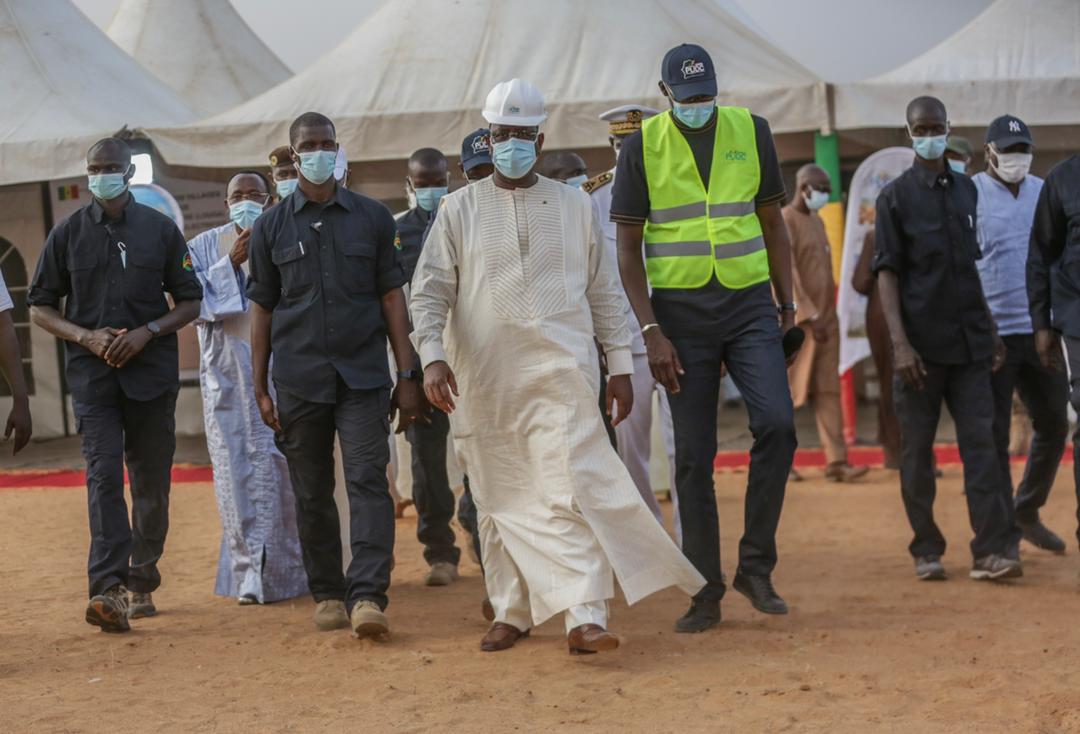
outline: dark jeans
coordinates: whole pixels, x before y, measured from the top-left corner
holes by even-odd
[[[92,598],[116,584],[123,584],[134,592],[149,593],[157,589],[162,581],[156,565],[162,556],[168,528],[168,513],[172,463],[175,449],[175,406],[177,391],[171,390],[152,401],[134,401],[122,396],[116,404],[103,405],[72,401],[86,466],[91,541],[88,564],[89,593]],[[124,462],[128,467],[133,510],[130,523],[124,493]]]
[[[447,443],[450,427],[448,415],[439,410],[433,410],[430,425],[415,424],[406,430],[406,437],[412,448],[411,463],[413,482],[413,498],[418,515],[417,538],[424,546],[424,558],[430,566],[441,561],[458,565],[461,550],[455,546],[455,536],[450,524],[454,514],[454,498],[446,471]]]
[[[1066,336],[1064,340],[1071,378],[1070,387],[1070,401],[1074,409],[1080,414],[1080,338]],[[1080,424],[1077,429],[1073,436],[1073,444],[1074,460],[1073,465],[1075,490],[1077,497],[1077,518],[1078,524],[1077,537],[1080,542]]]
[[[278,388],[278,411],[282,428],[275,441],[286,458],[296,501],[298,532],[310,590],[316,601],[331,599],[344,600],[350,613],[356,601],[369,600],[386,608],[394,541],[394,506],[385,469],[389,463],[389,390],[351,390],[338,378],[337,403],[317,403],[304,400]],[[343,575],[339,512],[335,503],[334,444],[335,430],[340,442],[350,514],[350,542],[353,558]]]
[[[473,500],[468,476],[463,476],[464,490],[458,505],[458,519],[464,529],[471,535],[473,547],[477,558],[481,560],[481,572],[483,569],[480,542],[478,528],[478,518],[476,506]]]
[[[1069,392],[1068,379],[1064,371],[1046,369],[1040,363],[1035,349],[1033,334],[1003,336],[1007,351],[1006,363],[992,378],[994,406],[994,438],[999,460],[1005,476],[1007,507],[1011,514],[1015,505],[1015,521],[1031,523],[1039,520],[1039,510],[1046,502],[1061,460],[1068,431],[1067,404]],[[1032,420],[1034,434],[1023,478],[1017,490],[1014,504],[1008,450],[1014,389],[1018,393]],[[1019,542],[1020,533],[1017,527],[1013,534],[1013,543]]]
[[[936,494],[933,448],[943,401],[947,405],[956,425],[957,440],[964,469],[964,481],[970,522],[975,534],[970,547],[975,559],[994,553],[1004,555],[1009,553],[1013,525],[1007,508],[1008,478],[1004,476],[993,438],[993,403],[990,362],[986,361],[952,365],[924,362],[927,373],[922,392],[908,387],[898,375],[894,375],[894,396],[901,429],[901,463],[900,474],[903,503],[915,536],[908,548],[914,557],[945,554],[946,542],[934,520],[933,505]]]
[[[685,373],[680,379],[680,393],[669,395],[674,427],[677,492],[685,555],[708,581],[696,599],[720,599],[726,588],[721,568],[718,515],[713,478],[716,451],[716,422],[722,366],[726,366],[745,401],[754,438],[745,500],[744,531],[739,550],[739,571],[753,575],[769,575],[777,562],[776,535],[788,477],[797,443],[793,415],[793,410],[779,328],[774,318],[755,319],[729,338],[697,337],[672,339]]]

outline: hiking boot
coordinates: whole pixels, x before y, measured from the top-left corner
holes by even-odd
[[[705,631],[719,624],[721,620],[720,600],[703,600],[693,599],[689,610],[680,618],[676,621],[675,628],[676,633],[697,633]]]
[[[1050,551],[1057,554],[1064,554],[1066,550],[1066,542],[1039,520],[1030,523],[1017,522],[1022,532],[1023,539],[1040,549]]]
[[[915,569],[918,580],[944,580],[946,577],[946,572],[940,560],[940,556],[934,555],[928,555],[915,558]]]
[[[1023,574],[1022,567],[1019,560],[1007,558],[996,554],[991,554],[975,560],[969,577],[976,580],[995,580],[1021,577]]]
[[[151,593],[131,592],[130,602],[128,609],[128,619],[134,619],[155,616],[157,612],[156,607],[153,602]]]
[[[351,616],[351,624],[353,631],[353,636],[357,638],[373,637],[385,635],[389,632],[389,626],[387,618],[383,612],[375,602],[368,600],[361,600],[354,605]]]
[[[87,623],[98,627],[105,632],[124,632],[130,630],[128,611],[128,594],[124,585],[116,584],[102,593],[91,598],[85,612],[85,619]]]
[[[437,562],[431,566],[425,581],[427,586],[448,586],[459,578],[457,565],[449,562]]]
[[[768,575],[751,575],[737,572],[732,587],[750,600],[753,606],[757,611],[768,614],[783,615],[788,613],[788,607],[786,603],[776,592]]]
[[[330,631],[349,627],[350,620],[343,601],[336,599],[327,599],[317,603],[313,619],[316,627],[322,631]]]
[[[868,473],[870,467],[864,466],[854,466],[844,462],[837,462],[827,466],[825,472],[825,477],[827,481],[843,483],[851,482],[861,478]]]

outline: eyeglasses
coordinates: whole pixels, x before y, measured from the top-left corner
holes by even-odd
[[[490,134],[492,141],[499,143],[504,142],[512,138],[529,141],[536,141],[540,130],[535,129],[521,129],[493,131]]]
[[[227,198],[227,203],[231,205],[239,203],[242,201],[251,201],[260,204],[265,205],[270,198],[270,194],[258,193],[235,193]]]

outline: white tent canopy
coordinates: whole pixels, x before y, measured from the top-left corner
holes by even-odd
[[[835,85],[835,127],[840,130],[862,128],[902,126],[907,102],[923,93],[937,96],[946,104],[953,127],[983,127],[993,118],[1008,113],[1018,115],[1030,125],[1060,125],[1080,123],[1080,3],[1076,0],[998,0],[958,32],[924,54],[890,72],[861,82]]]
[[[185,100],[199,116],[207,116],[225,111],[290,78],[291,72],[248,26],[228,0],[122,0],[107,30],[110,38]]]
[[[537,85],[544,92],[550,117],[544,128],[549,148],[580,148],[606,145],[607,129],[596,116],[610,107],[630,102],[665,106],[657,87],[663,53],[681,42],[697,42],[709,50],[716,64],[722,103],[745,105],[768,118],[777,132],[811,131],[827,124],[824,85],[812,73],[761,38],[711,0],[473,0],[396,0],[385,4],[333,50],[290,80],[224,114],[181,128],[146,130],[169,164],[221,167],[263,164],[268,151],[286,141],[289,122],[307,109],[323,112],[336,122],[339,138],[354,160],[401,159],[423,145],[456,152],[463,136],[483,123],[479,112],[487,92],[496,82],[518,76]]]
[[[0,107],[0,185],[73,176],[85,170],[85,151],[94,140],[114,133],[124,127],[182,124],[195,118],[189,107],[174,93],[109,40],[107,36],[67,0],[0,0],[0,86],[3,90],[3,103]]]

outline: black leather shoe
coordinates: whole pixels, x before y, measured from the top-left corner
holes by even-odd
[[[1027,541],[1038,548],[1060,554],[1066,553],[1066,543],[1055,533],[1037,519],[1034,523],[1019,523],[1022,533],[1023,539]]]
[[[751,601],[753,607],[760,612],[768,614],[781,615],[788,613],[788,607],[786,603],[776,592],[772,584],[770,576],[764,575],[750,575],[739,572],[735,577],[733,584],[733,588],[741,593]]]
[[[693,600],[689,609],[675,624],[675,632],[680,633],[697,633],[705,631],[719,624],[721,620],[720,600]]]

